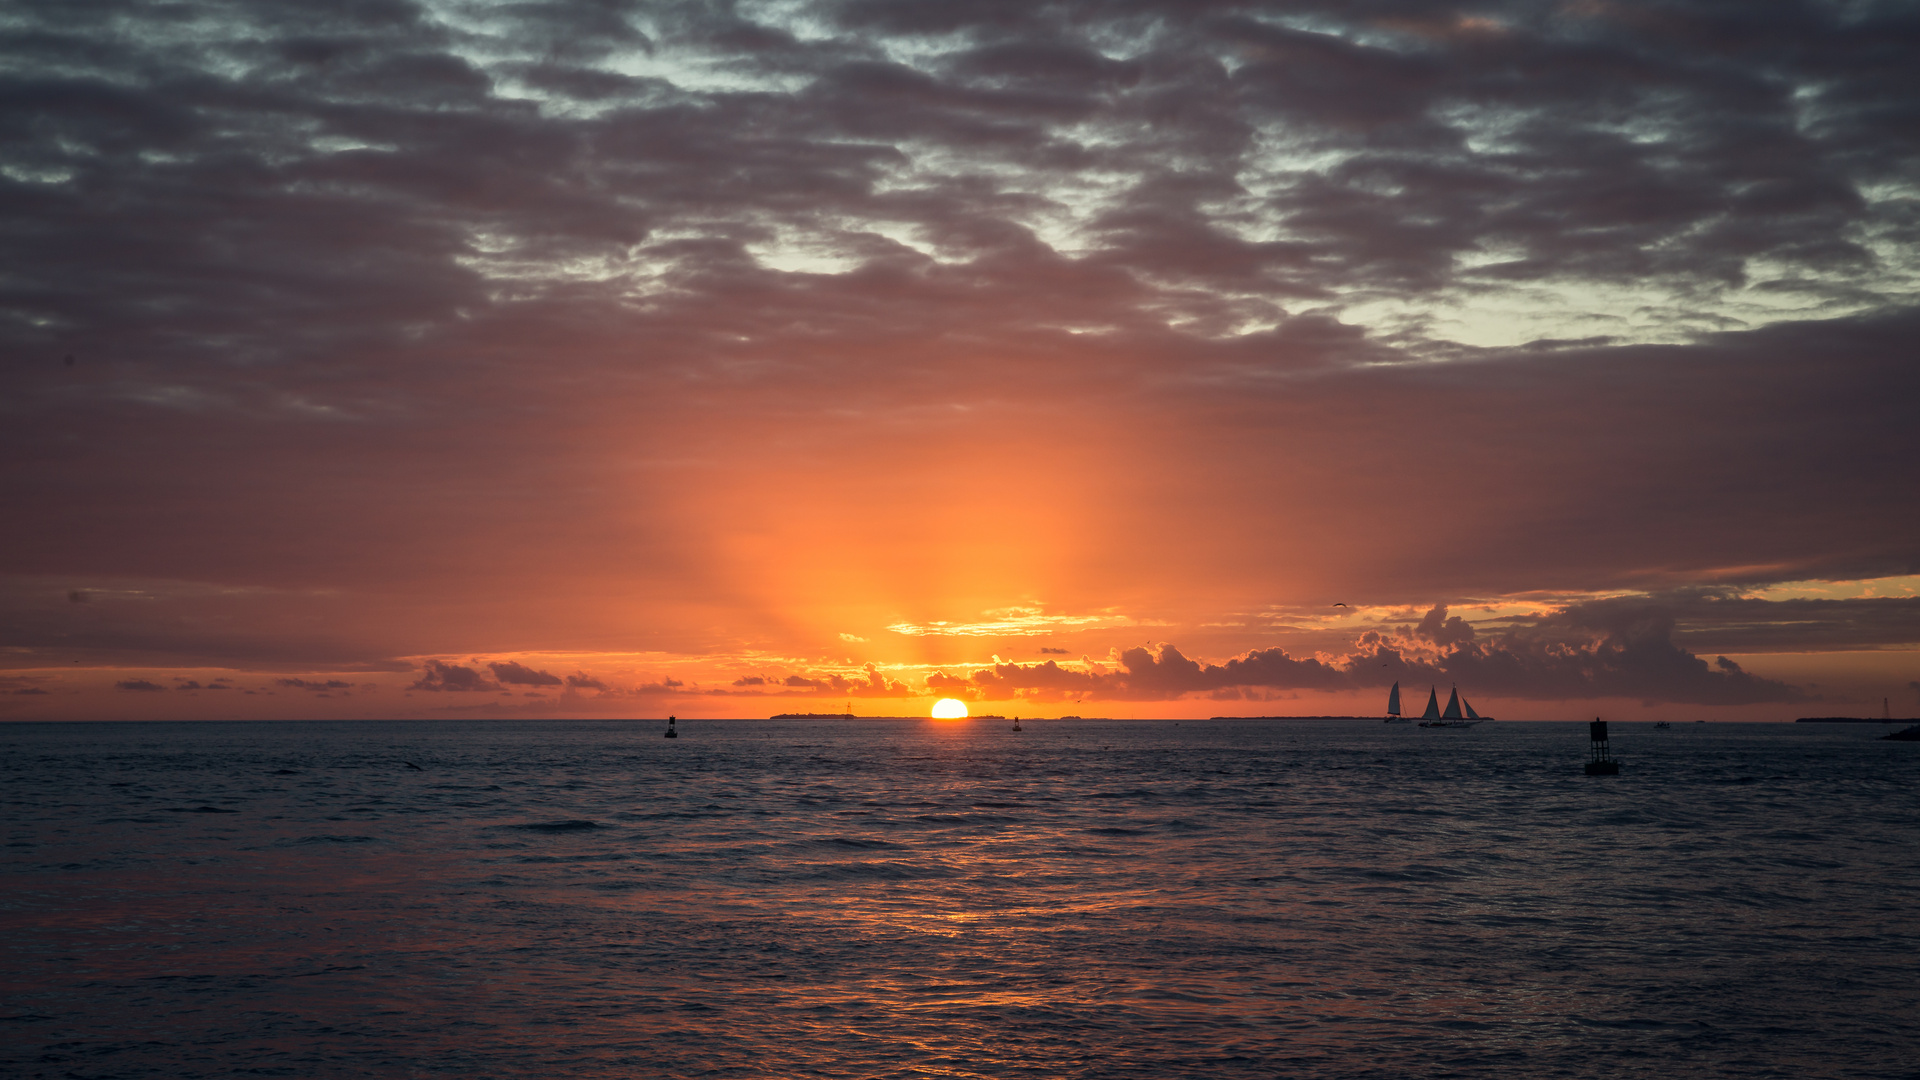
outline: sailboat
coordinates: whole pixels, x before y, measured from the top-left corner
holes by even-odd
[[[1419,726],[1424,727],[1469,728],[1485,719],[1473,711],[1470,705],[1465,706],[1465,715],[1463,716],[1461,699],[1456,686],[1451,692],[1449,701],[1443,713],[1438,707],[1436,690],[1430,689],[1430,699]]]
[[[1391,689],[1386,710],[1387,714],[1384,723],[1410,723],[1410,719],[1401,715],[1400,689],[1397,680]]]

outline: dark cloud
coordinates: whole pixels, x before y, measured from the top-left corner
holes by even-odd
[[[1505,696],[1561,700],[1585,697],[1626,697],[1665,702],[1729,705],[1807,700],[1806,691],[1778,681],[1754,676],[1723,655],[1712,665],[1673,643],[1674,613],[1653,603],[1598,611],[1579,605],[1543,622],[1534,632],[1510,631],[1489,642],[1458,644],[1433,662],[1407,665],[1410,674],[1424,667],[1440,678]],[[1375,658],[1392,658],[1384,649],[1375,651]]]
[[[1771,600],[1743,597],[1731,589],[1689,589],[1662,592],[1653,598],[1675,616],[1675,641],[1697,652],[1724,651],[1748,653],[1841,651],[1911,647],[1920,641],[1920,597],[1869,597],[1849,599],[1805,599]],[[1598,610],[1631,605],[1631,600],[1602,601],[1590,606]]]
[[[609,689],[606,683],[583,672],[577,672],[566,676],[566,686],[570,689],[591,689],[601,691],[605,691]]]
[[[448,664],[437,660],[427,660],[424,666],[425,674],[408,688],[415,690],[432,691],[499,691],[501,687],[473,669],[464,666]]]
[[[15,695],[28,696],[48,695],[52,693],[39,684],[48,680],[43,676],[14,676],[0,675],[0,691]]]
[[[532,669],[512,661],[503,663],[495,662],[487,665],[497,680],[503,684],[533,686],[559,686],[563,683],[562,679],[547,672]]]
[[[943,694],[965,694],[973,689],[965,679],[950,675],[943,671],[936,671],[929,674],[926,680],[926,685],[930,691]],[[982,671],[980,675],[991,674]]]
[[[1064,648],[1043,647],[1037,651],[1043,655],[1070,655],[1070,650]]]
[[[323,692],[351,689],[352,683],[340,680],[307,680],[296,678],[280,678],[275,680],[276,685],[315,692]],[[415,688],[425,689],[416,684]]]
[[[918,696],[918,692],[910,687],[905,682],[893,679],[881,672],[876,664],[868,663],[864,668],[864,678],[857,677],[851,678],[839,675],[829,675],[827,685],[837,694],[863,698],[900,698]]]
[[[789,675],[780,684],[786,687],[795,688],[824,689],[830,685],[825,681],[813,679],[797,675]]]
[[[1457,684],[1478,695],[1546,700],[1622,697],[1664,702],[1729,705],[1807,700],[1803,689],[1753,675],[1723,655],[1710,663],[1673,644],[1675,618],[1671,609],[1643,597],[1638,603],[1609,601],[1570,606],[1521,628],[1481,636],[1441,605],[1433,606],[1409,640],[1397,642],[1374,631],[1363,635],[1354,651],[1334,662],[1292,656],[1283,648],[1258,649],[1216,665],[1191,660],[1169,643],[1155,651],[1140,646],[1120,652],[1116,669],[1069,670],[1052,661],[1031,665],[1007,663],[976,671],[967,682],[943,674],[928,682],[932,690],[967,687],[993,697],[1019,692],[1054,697],[1085,694],[1157,700],[1244,688],[1329,691],[1383,688],[1392,682]],[[1438,647],[1425,652],[1408,652],[1410,645],[1429,642]]]
[[[337,670],[408,671],[413,664],[393,657],[406,651],[378,627],[395,625],[385,614],[349,632],[338,624],[343,603],[337,594],[276,587],[238,587],[175,579],[126,578],[85,592],[89,600],[76,606],[64,597],[66,591],[43,577],[0,575],[0,642],[23,661],[65,663],[78,654],[93,663],[141,667],[241,667],[271,670]],[[187,529],[166,544],[190,542]]]
[[[149,680],[121,680],[114,684],[117,689],[124,691],[160,691],[168,689]]]
[[[747,686],[761,686],[765,685],[767,681],[764,677],[758,676],[746,676],[733,681],[732,685],[744,687]]]
[[[1443,647],[1450,647],[1471,642],[1475,636],[1475,630],[1457,615],[1449,618],[1446,604],[1439,604],[1430,609],[1415,629],[1417,635]]]
[[[1715,6],[1673,5],[1670,19],[1548,17],[1525,6],[1471,11],[1497,32],[1440,32],[1457,14],[1440,7],[1416,22],[1334,6],[1296,11],[1322,29],[1291,29],[1240,5],[1132,5],[1106,13],[1059,6],[1008,21],[987,12],[950,13],[959,37],[918,66],[885,60],[873,34],[919,34],[927,19],[821,3],[812,23],[845,27],[845,38],[802,45],[789,30],[687,5],[660,5],[645,19],[593,5],[504,9],[487,30],[453,31],[420,7],[396,5],[380,18],[322,16],[292,4],[257,4],[238,22],[192,2],[164,13],[120,4],[113,33],[42,4],[28,6],[8,52],[10,200],[23,211],[11,239],[38,272],[8,302],[59,322],[15,324],[28,338],[109,342],[145,330],[156,354],[205,362],[210,347],[240,358],[401,339],[491,308],[488,276],[567,259],[626,258],[653,234],[697,228],[712,244],[668,249],[682,287],[778,283],[742,263],[740,246],[788,226],[819,230],[832,248],[855,252],[874,226],[919,228],[975,256],[1019,246],[1022,214],[1058,204],[1055,188],[1096,167],[1117,181],[1093,227],[1099,264],[1154,282],[1212,283],[1279,296],[1325,295],[1332,286],[1422,290],[1555,275],[1624,282],[1667,276],[1704,289],[1748,282],[1756,255],[1778,265],[1776,281],[1815,289],[1805,273],[1872,274],[1876,258],[1850,235],[1902,225],[1897,208],[1861,197],[1861,186],[1904,175],[1920,142],[1910,99],[1912,15],[1788,3],[1741,15],[1734,30]],[[704,90],[609,71],[608,52],[666,49],[697,63],[786,77],[788,89]],[[961,165],[891,185],[909,144]],[[209,16],[195,47],[144,31],[199,9]],[[1331,164],[1316,168],[1273,157],[1266,131]],[[1153,298],[1170,309],[1219,301],[1156,288]],[[1245,238],[1251,222],[1284,223],[1287,240]],[[526,82],[559,107],[535,110],[513,83]],[[558,283],[530,279],[518,294],[549,293]]]

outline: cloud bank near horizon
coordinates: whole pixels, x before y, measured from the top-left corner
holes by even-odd
[[[1352,653],[1328,660],[1293,657],[1284,647],[1255,650],[1215,665],[1186,658],[1173,644],[1125,649],[1112,666],[1092,664],[1080,671],[1050,660],[1036,664],[1003,663],[975,671],[965,679],[940,674],[929,680],[930,690],[994,699],[1019,695],[1042,700],[1090,697],[1112,700],[1169,700],[1196,693],[1227,701],[1274,690],[1352,691],[1387,687],[1390,683],[1464,685],[1482,696],[1557,701],[1592,698],[1628,698],[1684,704],[1731,705],[1809,700],[1804,689],[1752,675],[1722,655],[1712,665],[1672,643],[1673,614],[1653,604],[1559,611],[1530,630],[1510,629],[1487,641],[1443,604],[1431,609],[1416,630],[1414,642],[1368,630]]]

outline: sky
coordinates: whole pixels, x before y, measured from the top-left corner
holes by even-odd
[[[788,0],[754,3],[15,0],[0,19],[0,719],[746,717],[805,711],[924,716],[936,697],[1025,717],[1379,714],[1395,681],[1417,710],[1430,686],[1502,719],[1780,719],[1920,713],[1920,8],[1859,2],[1278,3]]]

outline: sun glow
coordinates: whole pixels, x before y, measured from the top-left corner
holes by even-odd
[[[967,718],[968,712],[965,703],[957,699],[949,698],[943,698],[934,705],[931,714],[934,719],[952,719]]]

